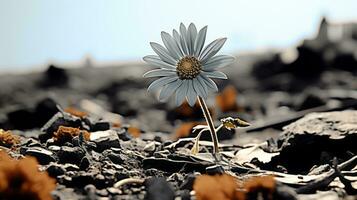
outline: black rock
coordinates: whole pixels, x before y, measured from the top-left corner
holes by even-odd
[[[63,87],[67,86],[69,78],[65,69],[57,67],[53,65],[50,65],[44,75],[39,85],[43,87],[55,87],[53,86],[59,87]]]
[[[63,175],[66,171],[62,165],[54,163],[51,163],[47,168],[46,170],[50,176],[56,178],[58,176]]]
[[[40,147],[30,147],[25,151],[25,155],[27,155],[34,156],[38,161],[41,165],[45,165],[50,163],[51,162],[55,161],[54,154],[50,151],[47,150]]]
[[[85,154],[85,152],[79,147],[74,147],[62,146],[59,152],[58,151],[58,155],[60,163],[69,163],[73,164],[80,165],[80,163]]]
[[[206,173],[210,175],[221,174],[223,174],[225,172],[223,167],[220,165],[212,165],[214,166],[210,166],[206,168]]]
[[[56,113],[60,111],[58,105],[56,101],[50,98],[45,98],[38,103],[35,109],[34,116],[36,127],[40,128],[41,127],[53,117]]]
[[[20,108],[7,114],[7,123],[8,128],[14,129],[23,130],[34,128],[33,122],[34,116],[33,112],[31,110],[24,108]]]
[[[81,161],[80,164],[80,168],[81,170],[85,170],[89,167],[91,163],[88,157],[86,156],[84,156]]]
[[[299,111],[303,110],[320,106],[325,105],[325,101],[317,95],[315,94],[307,94],[299,104],[297,107],[298,112]]]
[[[175,198],[175,194],[173,189],[171,185],[162,177],[156,178],[158,177],[155,177],[145,180],[144,184],[146,188],[147,192],[145,198],[147,200],[159,200],[157,199],[164,200],[172,200]]]
[[[64,112],[58,112],[42,127],[41,131],[46,133],[41,135],[40,134],[39,138],[42,143],[46,141],[48,139],[52,137],[53,133],[57,131],[60,125],[61,126],[65,126],[77,128],[84,129],[88,130],[89,128],[84,124],[82,122],[80,118],[76,117]]]
[[[92,140],[97,146],[96,151],[101,152],[112,147],[117,148],[121,148],[119,138],[116,132],[116,131],[111,130],[107,130],[109,131],[97,132],[92,133],[91,138],[95,138]],[[97,135],[94,135],[95,134]]]
[[[105,150],[103,153],[103,157],[104,156],[110,159],[113,163],[118,164],[122,164],[124,161],[123,156],[121,154],[113,152],[114,151],[109,150]]]
[[[193,174],[188,174],[184,179],[183,183],[180,185],[180,189],[183,190],[189,190],[189,191],[193,190],[193,186],[196,176]]]

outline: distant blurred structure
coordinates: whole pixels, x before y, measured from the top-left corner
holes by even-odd
[[[327,19],[324,17],[321,21],[317,34],[313,39],[306,39],[294,49],[289,49],[282,52],[275,53],[270,57],[257,62],[253,67],[252,72],[257,78],[261,79],[270,78],[271,76],[283,73],[289,73],[295,77],[305,79],[314,78],[327,68],[343,70],[353,72],[357,72],[357,23],[329,23]]]

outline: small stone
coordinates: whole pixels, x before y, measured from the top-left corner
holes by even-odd
[[[206,168],[206,173],[210,175],[223,174],[225,172],[222,166],[220,165],[212,165],[214,166],[210,166]]]
[[[121,147],[120,144],[119,138],[116,132],[112,130],[107,130],[109,131],[99,131],[91,133],[90,140],[93,142],[97,145],[97,151],[100,152],[101,152],[112,147],[119,148]]]
[[[40,147],[31,147],[26,150],[25,155],[28,155],[36,157],[36,158],[41,165],[45,165],[50,163],[51,162],[55,161],[55,159],[52,152],[47,150]]]
[[[66,170],[65,170],[63,166],[55,163],[51,163],[50,166],[48,166],[47,170],[46,170],[50,176],[56,178],[56,177],[64,174]]]
[[[80,169],[82,170],[86,170],[90,165],[90,162],[87,156],[84,156],[81,161],[80,165]]]
[[[112,187],[108,187],[110,188],[107,188],[108,192],[112,195],[117,195],[122,194],[122,191],[120,189]]]
[[[144,148],[144,151],[147,152],[151,152],[155,151],[156,147],[156,142],[152,142],[148,143]]]
[[[61,147],[56,145],[52,145],[47,148],[52,151],[56,151],[56,152],[60,150],[61,148]]]
[[[175,193],[171,185],[162,177],[156,178],[158,177],[154,177],[154,178],[147,179],[144,183],[147,191],[145,198],[145,199],[150,200],[158,200],[156,199],[165,200],[174,200],[175,196]]]
[[[79,147],[74,147],[62,146],[60,151],[58,152],[58,156],[60,160],[61,163],[70,163],[79,165],[80,163],[80,162],[85,154],[85,152]]]

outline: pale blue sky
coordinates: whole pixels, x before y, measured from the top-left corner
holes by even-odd
[[[104,62],[128,60],[137,60],[147,54],[152,54],[149,44],[150,40],[160,42],[160,32],[163,30],[171,32],[173,28],[177,28],[180,22],[188,23],[193,21],[199,28],[208,24],[208,40],[223,36],[229,37],[223,51],[230,52],[249,50],[268,47],[286,47],[294,44],[304,37],[313,35],[322,15],[326,15],[333,20],[357,20],[357,1],[353,0],[338,1],[334,0],[301,0],[297,1],[279,0],[244,0],[221,0],[217,1],[201,0],[109,0],[105,1],[71,0],[0,0],[0,69],[19,68],[25,68],[29,66],[39,66],[51,61],[64,63],[78,61],[87,55],[91,55],[97,62]]]

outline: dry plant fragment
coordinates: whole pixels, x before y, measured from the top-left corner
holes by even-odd
[[[71,142],[73,137],[78,136],[82,133],[85,140],[88,141],[90,138],[90,134],[89,132],[85,130],[81,130],[78,128],[69,127],[63,126],[59,126],[58,130],[54,133],[53,137],[55,142],[63,143],[67,142]]]
[[[38,164],[35,158],[29,157],[19,160],[15,160],[11,158],[5,153],[0,151],[0,199],[9,200],[52,200],[51,191],[55,189],[56,185],[54,180],[48,176],[47,172],[39,172],[37,166]]]
[[[11,131],[5,131],[2,129],[0,129],[0,146],[4,146],[8,148],[9,148],[15,145],[20,143],[20,137],[16,135],[13,135]]]
[[[237,195],[238,184],[234,177],[231,176],[226,174],[222,174],[224,175],[216,175],[212,176],[208,175],[202,175],[196,178],[194,183],[193,188],[196,193],[196,196],[197,200],[238,200]]]
[[[89,114],[86,112],[84,112],[77,109],[73,107],[67,107],[64,111],[72,115],[82,118],[87,116]]]

